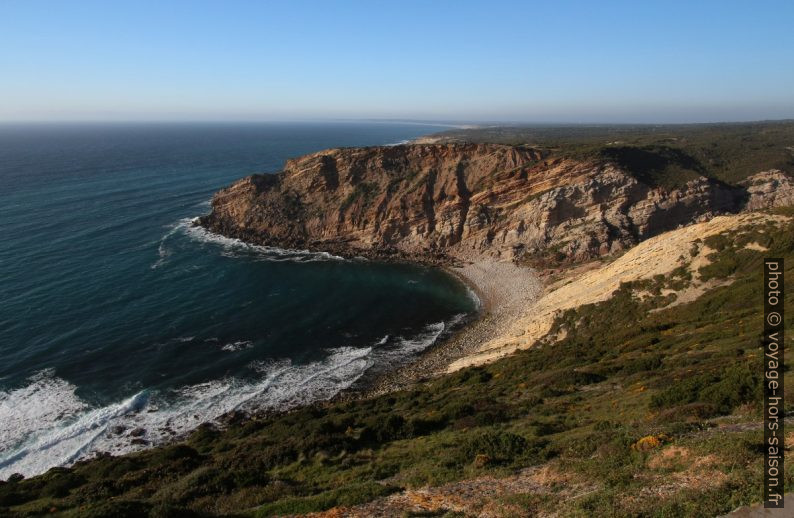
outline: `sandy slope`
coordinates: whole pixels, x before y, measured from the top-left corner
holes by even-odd
[[[521,284],[522,273],[514,271],[502,271],[503,267],[491,264],[472,266],[459,272],[490,298],[493,312],[513,315],[515,311],[514,305],[522,300],[530,302],[502,328],[498,335],[487,340],[474,350],[450,364],[448,371],[454,371],[464,367],[489,362],[518,350],[528,348],[548,333],[558,312],[583,305],[607,300],[622,282],[652,278],[659,274],[667,274],[680,265],[691,261],[690,250],[696,240],[766,220],[784,220],[784,216],[774,216],[758,213],[745,213],[734,215],[717,217],[707,222],[695,224],[659,235],[641,243],[614,261],[600,268],[582,273],[563,286],[551,290],[533,303],[528,297],[520,298],[513,286]],[[698,283],[696,273],[691,293],[680,294],[687,299],[694,299],[707,289],[716,286]],[[708,249],[703,251],[689,266],[694,272],[707,261]],[[507,308],[500,308],[500,304],[506,304]]]

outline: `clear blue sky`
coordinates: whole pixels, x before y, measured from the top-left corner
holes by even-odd
[[[299,1],[70,1],[0,0],[0,120],[272,120],[334,118],[408,118],[470,121],[601,122],[664,122],[794,118],[794,1],[553,1]]]

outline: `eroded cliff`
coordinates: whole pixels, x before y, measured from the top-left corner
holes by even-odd
[[[350,256],[386,257],[391,256],[430,262],[474,255],[486,255],[513,259],[522,257],[561,260],[581,260],[622,250],[659,233],[721,214],[790,203],[794,194],[792,179],[776,170],[757,174],[740,187],[701,177],[674,188],[652,187],[612,162],[601,160],[578,160],[556,157],[541,149],[490,144],[454,144],[420,144],[383,147],[331,149],[287,161],[282,173],[248,176],[214,195],[211,214],[201,219],[201,224],[216,232],[267,245],[322,250]]]

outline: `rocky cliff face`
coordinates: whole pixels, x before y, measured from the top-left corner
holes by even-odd
[[[776,170],[751,177],[745,186],[733,187],[705,178],[696,179],[677,189],[667,190],[646,186],[629,173],[608,162],[585,162],[550,157],[538,149],[484,144],[433,144],[327,150],[288,161],[280,174],[250,176],[215,194],[211,212],[200,223],[212,231],[267,245],[324,250],[342,254],[374,257],[395,256],[430,262],[482,254],[508,258],[553,256],[557,260],[580,260],[620,250],[659,233],[722,213],[791,203],[794,196],[794,181]]]

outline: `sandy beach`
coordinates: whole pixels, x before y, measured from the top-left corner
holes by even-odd
[[[445,373],[455,361],[473,354],[485,343],[498,337],[525,312],[526,308],[539,299],[543,293],[543,283],[533,269],[508,262],[485,257],[477,257],[470,261],[463,261],[460,266],[446,267],[448,272],[458,277],[474,291],[481,303],[480,311],[463,327],[450,337],[429,348],[412,363],[381,375],[365,392],[372,395],[389,392]]]

